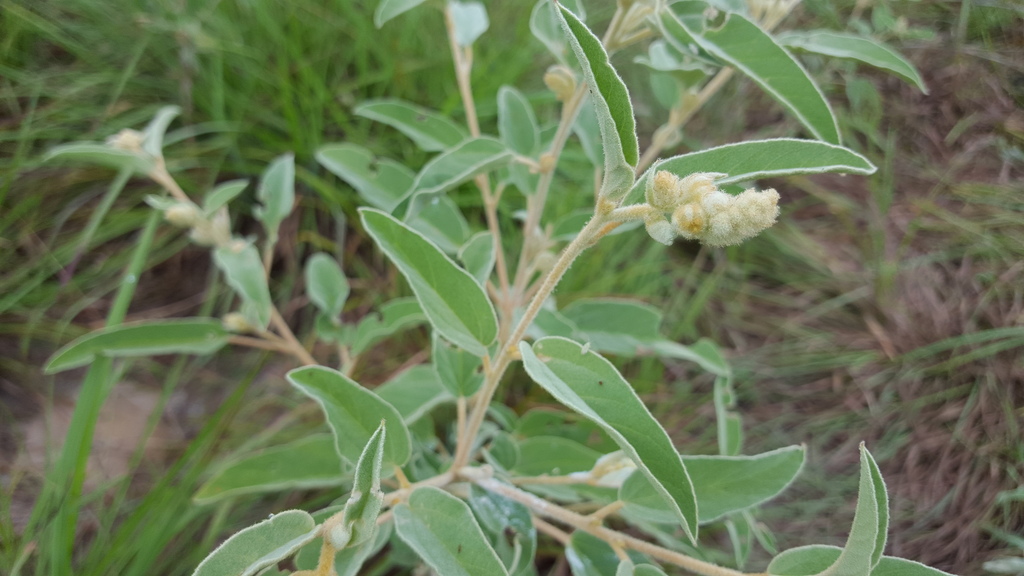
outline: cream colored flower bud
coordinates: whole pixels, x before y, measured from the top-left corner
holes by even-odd
[[[557,163],[557,160],[554,154],[547,152],[539,156],[539,172],[544,173],[551,172],[555,167]]]
[[[558,100],[564,102],[568,101],[576,91],[576,79],[574,73],[565,66],[556,65],[548,68],[542,79],[545,84],[555,95]]]
[[[589,474],[589,479],[597,485],[609,487],[616,487],[621,486],[622,482],[636,470],[636,465],[633,460],[620,450],[606,454],[600,457],[595,463]]]
[[[254,327],[249,323],[243,314],[237,312],[233,312],[225,315],[222,319],[222,324],[224,328],[230,332],[239,333],[245,333],[254,331]]]
[[[648,204],[662,212],[672,212],[679,203],[680,181],[678,177],[671,173],[666,171],[658,171],[653,176],[648,179],[645,191],[645,197]]]
[[[144,137],[142,133],[138,131],[129,129],[124,129],[107,139],[107,145],[117,149],[135,153],[141,153]]]
[[[537,272],[544,274],[552,269],[557,261],[557,256],[548,250],[537,255],[534,265]]]
[[[164,218],[170,223],[176,226],[184,228],[190,228],[194,226],[202,220],[202,215],[198,207],[190,203],[181,202],[170,207],[164,211]]]
[[[671,245],[677,236],[677,232],[675,228],[662,214],[659,213],[651,217],[644,218],[645,227],[648,234],[657,242],[667,245]]]
[[[678,184],[678,199],[676,205],[698,201],[707,195],[717,191],[714,181],[727,175],[718,173],[693,173],[680,180]]]
[[[700,238],[703,243],[712,246],[725,246],[737,244],[760,233],[775,223],[779,210],[778,206],[779,194],[773,189],[759,191],[749,189],[731,199],[729,203],[716,212],[710,214],[706,229]]]
[[[672,214],[672,222],[678,234],[688,239],[697,239],[704,231],[708,222],[707,211],[698,203],[681,204]]]

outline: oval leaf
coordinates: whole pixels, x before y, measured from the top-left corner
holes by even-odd
[[[468,398],[474,394],[483,383],[482,362],[480,358],[468,352],[452,346],[435,333],[432,344],[432,362],[439,381],[452,396]]]
[[[780,44],[791,48],[834,57],[855,60],[890,71],[918,87],[926,95],[928,91],[915,66],[885,43],[870,38],[834,31],[819,30],[802,32],[792,31],[781,34],[776,37]]]
[[[286,444],[265,449],[255,454],[245,456],[228,464],[202,485],[193,498],[197,504],[208,504],[232,497],[247,494],[337,486],[343,483],[343,465],[335,450],[333,437],[328,434],[317,434]]]
[[[489,535],[497,553],[512,575],[521,574],[532,568],[537,544],[537,533],[529,510],[526,506],[497,494],[473,485],[470,490],[469,504],[482,526]]]
[[[465,131],[448,118],[434,111],[400,100],[387,99],[366,101],[352,110],[354,114],[392,126],[410,138],[424,151],[439,151],[458,145],[466,136]]]
[[[577,300],[560,311],[563,316],[578,327],[580,338],[588,342],[595,351],[634,356],[638,354],[643,347],[661,339],[659,329],[662,319],[662,314],[658,309],[643,302],[617,298],[595,298]]]
[[[466,503],[442,490],[432,487],[420,487],[413,491],[407,503],[402,503],[394,507],[395,527],[398,534],[436,573],[448,576],[486,576],[509,575],[507,571],[486,537]]]
[[[323,312],[331,318],[337,318],[341,313],[350,291],[349,284],[340,267],[334,259],[325,253],[316,253],[307,261],[305,269],[306,290],[311,301]]]
[[[833,546],[819,545],[808,545],[787,550],[779,554],[772,560],[767,569],[767,574],[774,576],[814,576],[822,573],[833,564],[842,552],[841,548]]]
[[[267,168],[262,175],[256,194],[262,206],[256,208],[255,214],[262,223],[272,241],[276,240],[280,223],[289,215],[293,208],[295,200],[295,190],[294,181],[295,175],[294,154],[285,154],[275,159]]]
[[[98,355],[114,357],[127,357],[182,353],[193,354],[211,354],[227,343],[229,335],[218,320],[197,318],[153,321],[115,326],[95,331],[78,338],[63,347],[52,356],[44,368],[45,373],[51,374],[89,364]]]
[[[520,457],[515,469],[520,474],[526,476],[555,475],[567,475],[572,473],[591,470],[598,459],[603,454],[578,442],[559,436],[534,436],[523,440],[518,444]]]
[[[456,0],[450,0],[448,5],[454,25],[456,44],[464,47],[472,45],[489,27],[489,22],[485,6],[477,1],[463,2]]]
[[[203,202],[203,211],[207,217],[211,216],[222,207],[227,205],[230,201],[239,195],[248,186],[248,181],[243,179],[223,182],[205,195]]]
[[[478,282],[481,286],[485,286],[487,281],[490,276],[496,261],[494,237],[489,231],[482,231],[472,236],[459,250],[458,256],[467,270]]]
[[[227,282],[243,301],[243,312],[247,312],[247,319],[258,328],[265,329],[269,324],[273,306],[262,262],[255,247],[239,240],[230,245],[213,250],[214,261],[224,274]]]
[[[428,365],[416,365],[396,375],[380,386],[374,389],[375,393],[398,410],[407,424],[412,424],[439,404],[455,400],[442,385],[434,369]]]
[[[411,189],[415,176],[413,172],[403,165],[390,159],[376,158],[371,152],[360,146],[347,144],[327,144],[318,150],[316,156],[319,163],[353,187],[364,201],[377,208],[390,212],[394,210]]]
[[[461,246],[465,243],[470,234],[469,226],[460,209],[450,197],[438,195],[424,199],[418,203],[418,211],[407,223],[412,228],[422,233],[438,247],[447,254],[456,254]]]
[[[731,512],[739,511],[762,503],[776,496],[785,490],[799,473],[804,463],[805,449],[801,446],[792,446],[753,456],[681,456],[692,482],[698,505],[700,523],[705,524],[714,521]],[[619,499],[627,503],[631,511],[650,521],[659,522],[674,522],[673,516],[664,509],[661,499],[643,475],[633,473],[623,484],[619,492]]]
[[[374,24],[379,29],[388,21],[401,14],[416,7],[426,0],[381,0],[374,14]]]
[[[350,462],[355,463],[383,419],[387,422],[388,432],[385,445],[384,462],[401,467],[408,459],[411,451],[411,440],[402,418],[396,409],[373,393],[335,370],[321,366],[307,366],[290,371],[286,377],[295,387],[319,403],[334,434],[336,448],[339,455]]]
[[[628,91],[624,83],[612,66],[601,42],[572,12],[559,4],[557,12],[570,44],[583,68],[585,80],[590,87],[595,111],[598,119],[604,152],[604,174],[601,191],[602,196],[615,200],[625,195],[634,179],[634,168],[638,162],[639,152],[635,121]]]
[[[563,404],[601,426],[634,462],[676,516],[692,541],[696,538],[698,527],[697,505],[692,484],[684,464],[667,433],[648,411],[633,389],[610,362],[595,353],[586,351],[577,343],[564,338],[551,337],[538,340],[532,347],[523,341],[519,346],[525,369],[532,378]]]
[[[312,516],[300,510],[289,510],[275,515],[269,519],[247,528],[235,534],[210,554],[196,569],[192,576],[251,576],[264,568],[292,555],[301,547],[319,536],[319,531]]]
[[[532,107],[524,95],[515,88],[507,85],[500,88],[498,94],[498,130],[501,140],[510,149],[521,155],[530,156],[538,149],[540,140],[538,123]]]
[[[360,212],[364,227],[378,245],[396,265],[410,284],[425,314],[435,329],[451,342],[479,356],[483,356],[497,335],[497,320],[492,304],[481,287],[469,273],[459,267],[441,251],[420,234],[384,212],[363,208]]]
[[[444,152],[427,163],[417,175],[413,188],[416,195],[427,195],[441,193],[469,180],[476,175],[490,170],[506,162],[511,154],[507,148],[499,141],[489,137],[480,137],[467,140]]]
[[[768,34],[752,21],[737,13],[728,13],[727,18],[721,26],[700,30],[687,18],[679,18],[671,9],[661,11],[660,22],[666,40],[681,51],[688,52],[687,46],[691,41],[716,58],[745,74],[788,110],[818,139],[837,144],[841,142],[837,122],[823,94],[803,67]]]
[[[819,141],[782,138],[729,144],[662,160],[649,169],[631,190],[627,202],[642,202],[647,180],[655,172],[664,170],[683,177],[696,172],[716,172],[728,175],[715,181],[719,185],[734,184],[760,178],[823,173],[849,173],[865,175],[874,173],[876,168],[867,158],[847,148]]]

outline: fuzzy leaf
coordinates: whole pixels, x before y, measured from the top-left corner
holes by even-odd
[[[377,208],[390,212],[394,210],[411,189],[415,177],[414,173],[402,164],[389,159],[377,158],[368,150],[357,145],[345,143],[343,144],[329,144],[322,147],[317,151],[316,157],[319,163],[353,187],[364,201]]]
[[[137,175],[147,175],[155,166],[153,159],[146,156],[115,148],[102,143],[90,142],[76,142],[56,146],[50,149],[44,157],[44,161],[57,160],[67,160],[98,165],[116,169],[130,169]]]
[[[691,540],[695,540],[698,529],[698,515],[694,489],[682,460],[668,435],[612,364],[594,352],[585,351],[578,343],[562,338],[550,337],[536,341],[531,348],[525,341],[519,346],[525,369],[533,380],[542,386],[560,402],[602,427],[634,462],[662,498],[666,507],[673,512]]]
[[[466,140],[434,158],[425,165],[417,176],[413,187],[415,195],[429,195],[441,193],[467,181],[478,174],[484,173],[502,164],[506,163],[510,155],[509,150],[499,141],[489,137],[479,137]]]
[[[250,322],[259,328],[266,328],[270,321],[273,306],[262,262],[255,247],[245,243],[244,246],[234,246],[220,247],[214,250],[214,261],[224,274],[226,281],[243,301],[243,311]]]
[[[454,399],[441,383],[435,370],[430,365],[417,365],[396,375],[390,380],[373,390],[380,397],[396,408],[406,423],[411,424],[416,421],[436,406]]]
[[[239,195],[248,185],[248,180],[240,179],[222,183],[205,195],[202,207],[204,214],[209,217],[222,207],[227,205],[230,201]]]
[[[390,465],[401,466],[408,460],[411,452],[411,440],[402,418],[396,409],[375,394],[335,370],[321,366],[306,366],[288,372],[287,378],[297,389],[314,399],[321,407],[335,437],[336,450],[341,457],[350,462],[356,462],[382,421],[386,421],[388,430],[383,459]]]
[[[256,194],[262,206],[255,208],[255,215],[263,224],[271,241],[276,240],[280,224],[292,211],[295,201],[295,167],[293,154],[285,154],[275,159],[267,168],[262,175]]]
[[[442,195],[435,195],[418,202],[418,211],[411,219],[406,222],[410,228],[420,232],[445,253],[451,255],[456,254],[460,248],[470,236],[470,228],[464,216],[456,204],[449,197]]]
[[[141,322],[104,328],[80,337],[65,345],[52,356],[43,370],[47,375],[90,364],[97,356],[120,357],[130,357],[180,353],[195,354],[211,354],[226,344],[229,335],[218,320],[199,318]]]
[[[353,547],[368,542],[373,536],[376,530],[376,521],[383,503],[384,495],[380,488],[381,470],[384,455],[387,429],[386,423],[382,422],[370,438],[363,450],[356,465],[352,492],[344,507],[343,523],[331,529],[330,537],[335,548],[341,549]]]
[[[635,121],[628,91],[624,83],[612,66],[601,42],[572,12],[558,4],[558,13],[564,30],[569,38],[569,43],[582,66],[586,82],[591,89],[592,98],[600,129],[604,154],[604,174],[601,191],[602,196],[614,200],[622,198],[634,181],[634,170],[639,158],[639,152]]]
[[[350,291],[348,282],[335,259],[324,253],[316,253],[306,263],[305,272],[306,290],[311,301],[325,314],[332,318],[337,318],[341,313]]]
[[[463,47],[472,45],[489,27],[489,22],[486,9],[482,3],[474,1],[464,2],[457,0],[449,0],[448,4],[454,25],[456,43]]]
[[[855,60],[890,71],[918,87],[926,95],[928,90],[914,65],[903,57],[894,49],[882,42],[871,38],[835,31],[817,30],[803,32],[791,31],[778,35],[776,38],[779,43],[787,47],[823,55]]]
[[[487,231],[482,231],[469,238],[459,250],[458,257],[464,265],[466,270],[476,279],[481,286],[485,286],[487,281],[490,276],[496,261],[496,254],[493,235]]]
[[[497,335],[497,318],[490,301],[481,287],[469,273],[459,267],[419,233],[385,213],[365,208],[359,211],[365,229],[405,276],[430,322],[438,332],[451,342],[479,356],[483,356]]]
[[[481,358],[451,345],[435,333],[432,344],[432,362],[440,383],[453,397],[459,397],[470,398],[479,388],[483,382],[483,376],[481,368]]]
[[[161,157],[163,152],[164,136],[169,125],[181,113],[181,107],[172,105],[161,107],[157,112],[147,126],[143,131],[143,139],[142,148],[148,154],[154,157]]]
[[[249,527],[233,535],[202,561],[192,576],[251,576],[268,566],[272,565],[296,552],[299,548],[318,537],[318,529],[314,520],[308,513],[298,510],[290,510],[273,515],[269,519]]]
[[[787,109],[818,139],[838,145],[841,141],[837,122],[824,96],[804,68],[769,35],[756,24],[740,14],[728,13],[725,22],[719,26],[698,28],[691,19],[678,17],[671,9],[661,11],[659,18],[665,39],[679,50],[686,52],[691,41],[722,62],[733,67],[750,78]],[[684,1],[680,6],[692,4]]]
[[[392,99],[366,101],[354,108],[353,113],[391,126],[409,137],[422,149],[429,152],[444,150],[458,145],[466,136],[462,128],[446,117],[437,112],[404,101]]]
[[[532,107],[529,102],[521,92],[512,86],[502,86],[498,93],[498,131],[502,142],[511,150],[523,156],[532,156],[540,146],[540,133],[536,117]]]
[[[537,534],[529,509],[519,503],[474,485],[470,490],[469,504],[486,533],[490,535],[493,546],[507,568],[510,575],[525,574],[533,565],[537,542]]]
[[[420,487],[413,491],[407,503],[401,503],[394,507],[395,526],[398,534],[436,573],[448,576],[508,576],[508,572],[487,539],[466,503],[442,490],[432,487]]]
[[[374,24],[379,29],[387,22],[397,16],[422,4],[426,0],[381,0],[374,14]]]

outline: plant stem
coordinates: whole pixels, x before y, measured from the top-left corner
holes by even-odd
[[[498,354],[491,367],[486,373],[484,384],[476,396],[476,400],[467,426],[463,434],[459,435],[452,470],[459,470],[468,462],[470,449],[482,423],[488,406],[496,391],[501,379],[512,360],[518,353],[517,346],[543,304],[571,265],[580,254],[602,236],[606,229],[607,216],[596,214],[564,250],[555,264],[548,273],[511,335],[501,343]]]
[[[288,347],[288,352],[298,359],[305,365],[317,365],[318,363],[302,345],[297,339],[275,306],[271,306],[271,323],[277,330],[284,339]]]
[[[592,518],[578,514],[565,508],[488,476],[486,472],[473,468],[460,470],[460,475],[489,491],[499,494],[526,506],[538,515],[553,519],[589,533],[607,542],[611,545],[635,550],[658,560],[675,565],[704,576],[753,576],[745,573],[706,562],[602,526]]]

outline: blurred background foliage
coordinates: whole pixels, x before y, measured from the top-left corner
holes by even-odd
[[[871,178],[827,176],[769,181],[784,196],[781,223],[754,241],[722,251],[681,243],[665,249],[640,234],[615,236],[576,263],[561,290],[566,299],[587,295],[636,296],[664,308],[664,332],[686,343],[704,335],[726,348],[736,368],[750,452],[805,441],[811,450],[807,471],[784,501],[767,506],[762,515],[781,549],[830,537],[841,544],[852,513],[858,442],[866,439],[890,485],[894,519],[888,552],[964,575],[982,574],[985,559],[1024,554],[1024,181],[1024,7],[1013,0],[807,0],[781,29],[830,28],[870,34],[895,45],[918,66],[930,90],[926,96],[898,79],[841,61],[805,59],[839,114],[846,141],[881,167]],[[368,98],[399,97],[462,118],[440,12],[420,9],[377,30],[372,26],[372,3],[338,0],[0,0],[0,572],[33,574],[36,534],[21,533],[79,382],[41,376],[41,363],[56,347],[101,324],[149,209],[140,200],[156,187],[133,179],[121,194],[108,193],[111,171],[45,164],[41,155],[55,143],[104,137],[144,123],[159,106],[173,102],[185,110],[167,153],[170,167],[185,189],[197,196],[217,182],[256,175],[270,159],[288,150],[296,153],[301,204],[284,226],[276,267],[284,314],[305,332],[311,327],[296,279],[306,253],[323,249],[341,255],[355,291],[344,315],[355,320],[405,288],[354,227],[355,193],[316,165],[312,154],[324,142],[351,141],[418,168],[427,157],[394,131],[351,114],[352,106]],[[135,361],[112,397],[94,449],[74,555],[77,574],[187,574],[223,535],[276,509],[327,503],[333,495],[311,491],[196,507],[190,495],[219,457],[318,429],[319,417],[281,384],[289,361],[252,353],[225,352],[212,359]],[[540,78],[550,61],[528,31],[529,2],[489,2],[491,27],[475,49],[474,87],[482,120],[493,132],[494,97],[502,83],[520,86],[548,122],[558,114]],[[219,288],[204,251],[190,247],[175,229],[160,227],[128,320],[224,311],[229,297]],[[628,376],[687,453],[713,449],[711,382],[689,366],[648,360],[625,365]],[[734,80],[692,121],[673,153],[720,143],[789,134],[782,112],[750,82]],[[588,201],[589,168],[569,151],[551,199],[553,213],[566,213]],[[373,384],[406,363],[427,337],[413,332],[362,364],[359,380]],[[650,134],[665,118],[627,52],[614,58],[633,88],[641,134]],[[509,401],[520,410],[545,400],[518,382],[510,386]],[[591,1],[589,23],[600,30],[614,7]],[[480,202],[467,188],[454,196],[471,216]],[[511,210],[502,215],[505,230],[516,226]]]

